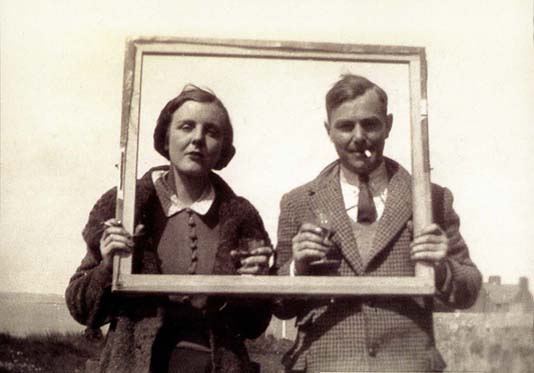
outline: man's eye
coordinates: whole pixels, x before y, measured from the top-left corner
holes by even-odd
[[[341,122],[336,125],[337,128],[342,131],[352,131],[352,130],[354,127],[354,123],[350,122],[346,121],[348,122]]]
[[[382,127],[382,123],[380,120],[376,119],[365,119],[361,121],[361,124],[365,129],[370,130],[376,130]]]

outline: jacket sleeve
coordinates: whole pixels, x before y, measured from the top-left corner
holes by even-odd
[[[285,194],[282,198],[280,204],[280,212],[278,224],[278,239],[276,251],[277,255],[276,269],[278,276],[290,276],[290,265],[292,261],[292,239],[298,233],[299,225],[295,209],[292,207],[290,194]],[[276,317],[284,320],[293,318],[305,308],[306,303],[304,299],[298,299],[280,298],[273,301],[273,312]]]
[[[87,251],[79,267],[71,278],[65,293],[65,297],[68,309],[75,320],[91,328],[96,328],[107,322],[108,318],[111,300],[111,285],[112,273],[103,265],[99,247],[100,237],[103,231],[102,222],[114,216],[115,190],[110,190],[101,197],[90,213],[88,222],[84,228],[83,235],[87,245]]]
[[[218,312],[217,319],[221,321],[220,325],[226,325],[233,333],[245,338],[253,339],[258,337],[265,331],[269,324],[272,316],[271,301],[267,299],[235,298],[237,299],[229,299]],[[246,210],[243,214],[243,220],[241,224],[240,233],[245,236],[263,239],[268,245],[272,244],[265,229],[264,224],[257,210],[247,201],[243,199],[247,206]]]
[[[448,237],[449,245],[447,256],[436,267],[436,283],[437,291],[436,296],[439,301],[443,302],[446,306],[454,308],[468,308],[474,304],[476,300],[481,286],[482,278],[481,274],[476,266],[470,258],[468,248],[459,230],[460,225],[460,221],[459,217],[453,208],[453,194],[446,188],[441,188],[442,195],[436,198],[438,203],[436,214],[436,220]]]

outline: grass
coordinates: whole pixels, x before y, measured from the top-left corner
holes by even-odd
[[[0,333],[0,372],[83,372],[88,359],[97,359],[103,346],[103,339],[89,338],[80,333],[35,335],[31,335],[27,337],[15,337],[5,333]],[[278,340],[271,336],[263,336],[253,341],[247,341],[247,347],[253,360],[261,364],[263,372],[279,372],[282,368],[280,363],[283,353],[291,346],[292,342],[287,340]]]
[[[98,355],[102,347],[102,340],[92,340],[87,338],[82,334],[59,334],[33,335],[26,337],[15,337],[5,333],[0,333],[0,372],[83,372],[84,367],[87,360]]]
[[[468,372],[513,373],[534,372],[534,341],[533,314],[524,315],[516,319],[503,315],[459,314],[435,314],[435,327],[437,347],[442,353],[448,365],[446,372]],[[96,338],[89,338],[80,333],[36,335],[25,337],[16,337],[0,332],[0,372],[82,372],[88,359],[97,358],[104,340]],[[271,373],[280,372],[282,368],[280,362],[283,355],[292,344],[290,340],[279,340],[270,335],[261,337],[253,341],[246,341],[252,360],[261,364],[262,373]]]

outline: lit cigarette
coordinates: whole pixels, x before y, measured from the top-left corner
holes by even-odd
[[[371,155],[371,153],[367,148],[364,152],[365,155],[368,159]]]

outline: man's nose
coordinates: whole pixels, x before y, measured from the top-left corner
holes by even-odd
[[[360,123],[356,123],[355,127],[354,125],[353,135],[353,139],[356,143],[357,142],[365,141],[366,135],[365,137],[365,132]]]

